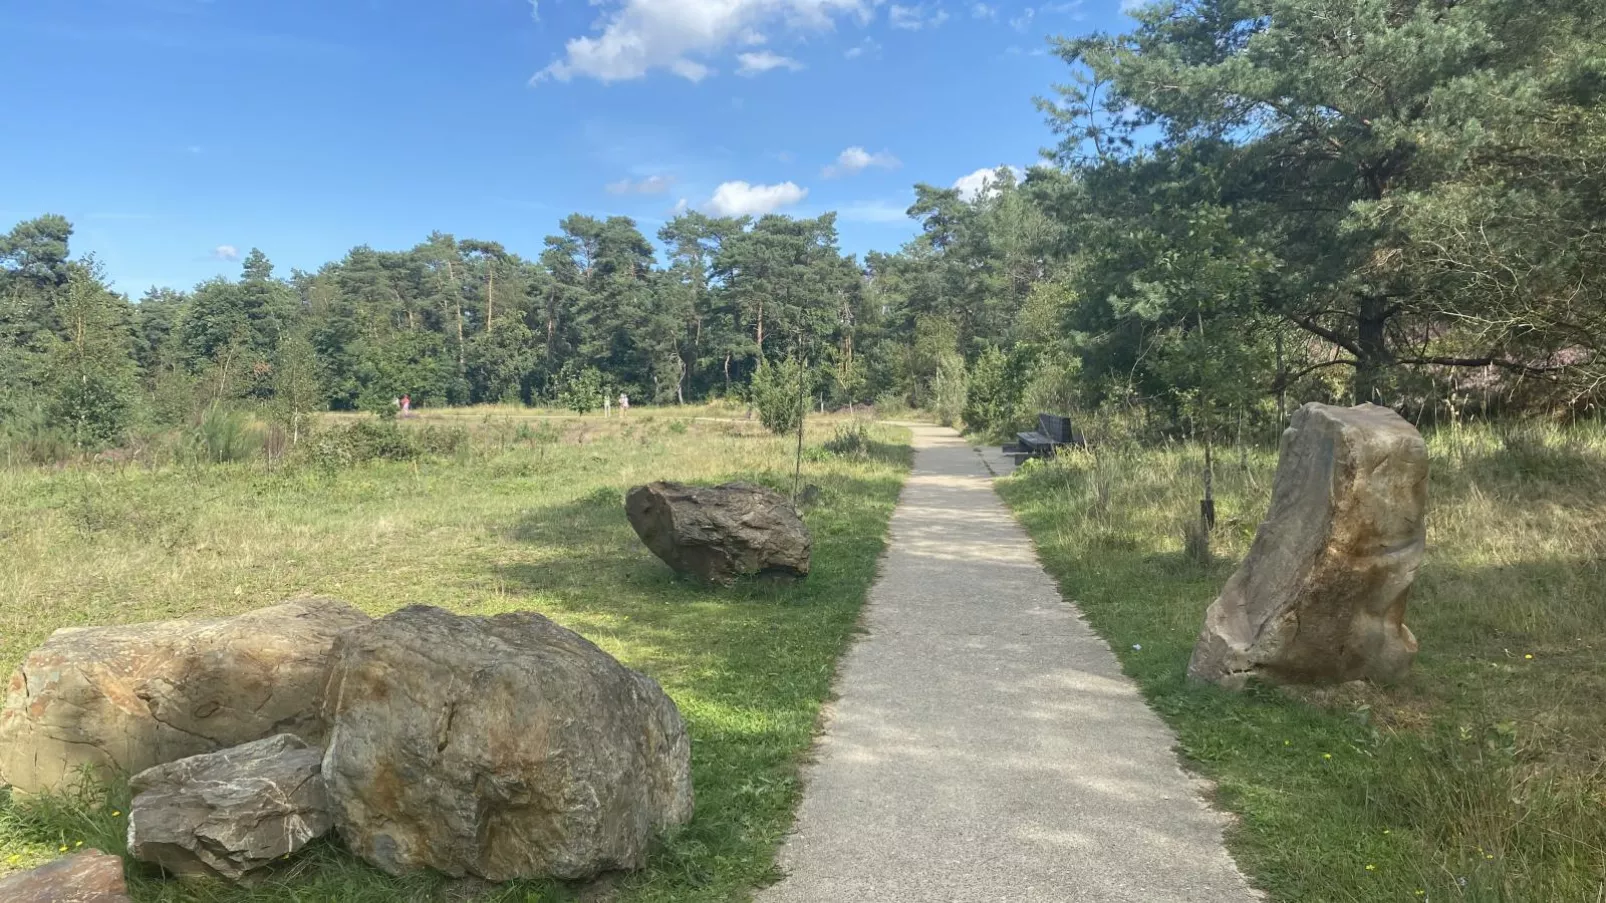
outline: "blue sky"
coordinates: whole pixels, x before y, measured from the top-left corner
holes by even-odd
[[[896,249],[915,229],[902,215],[916,182],[950,185],[982,168],[1030,164],[1052,137],[1030,102],[1068,74],[1063,62],[1043,52],[1046,35],[1121,28],[1120,0],[1024,4],[870,0],[538,0],[54,0],[0,0],[0,83],[8,83],[8,138],[0,144],[0,227],[45,212],[65,213],[76,225],[74,252],[96,251],[119,289],[137,295],[153,284],[186,288],[211,275],[238,273],[236,255],[260,246],[281,270],[316,267],[360,243],[388,249],[408,248],[435,229],[495,241],[530,257],[567,212],[631,215],[650,236],[678,205],[725,213],[837,211],[846,250]]]

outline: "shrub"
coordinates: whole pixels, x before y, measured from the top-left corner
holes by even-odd
[[[588,413],[599,406],[606,393],[603,375],[594,367],[576,368],[571,361],[565,365],[559,376],[557,400],[561,406],[581,415]]]
[[[410,461],[425,457],[446,457],[458,454],[467,448],[469,439],[467,431],[459,427],[433,427],[405,428],[394,420],[364,419],[321,431],[301,444],[308,461],[326,467],[348,466],[376,460],[393,461]]]
[[[834,437],[824,443],[824,449],[834,455],[867,458],[871,442],[866,424],[859,422],[849,424],[839,426]]]
[[[210,463],[228,463],[246,460],[261,452],[264,438],[254,427],[249,417],[243,413],[222,408],[212,408],[204,412],[199,422],[189,430],[183,441],[183,451],[189,460]]]
[[[751,386],[751,400],[759,412],[761,422],[774,434],[784,435],[794,432],[798,427],[804,414],[809,387],[806,383],[808,375],[799,363],[791,358],[776,364],[763,362],[753,376]]]
[[[948,354],[941,358],[931,384],[930,403],[931,411],[939,422],[948,426],[959,425],[966,405],[967,389],[967,375],[963,358],[957,354]]]

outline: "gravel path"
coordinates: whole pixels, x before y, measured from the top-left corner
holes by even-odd
[[[915,425],[916,461],[891,523],[891,542],[866,612],[866,633],[844,658],[829,719],[807,770],[797,826],[780,853],[785,880],[758,893],[758,903],[840,903],[1074,901],[1082,903],[1242,903],[1257,900],[1221,845],[1222,818],[1203,805],[1199,786],[1179,769],[1168,729],[1144,704],[1105,643],[1092,633],[1037,562],[1031,542],[994,493],[984,459],[949,429]]]

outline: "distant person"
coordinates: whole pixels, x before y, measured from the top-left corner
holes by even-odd
[[[400,403],[401,413],[403,417],[409,417],[411,412],[411,406],[410,395],[404,394],[401,398]]]
[[[611,416],[611,400],[609,396],[605,394],[603,399],[605,420]]]
[[[628,412],[629,406],[629,399],[627,394],[622,392],[619,396],[618,401],[621,416],[624,416]]]

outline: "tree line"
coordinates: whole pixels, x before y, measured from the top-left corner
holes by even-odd
[[[434,234],[405,252],[360,247],[315,271],[281,275],[254,249],[236,279],[213,279],[189,290],[153,289],[136,302],[109,291],[92,257],[70,257],[71,224],[53,215],[21,223],[0,241],[0,415],[64,430],[83,447],[109,443],[138,423],[181,420],[205,405],[255,403],[277,410],[382,409],[404,391],[424,405],[578,399],[608,390],[663,403],[753,395],[785,365],[821,404],[910,403],[984,431],[1003,432],[1037,412],[1123,407],[1160,430],[1215,431],[1279,423],[1295,400],[1378,401],[1422,419],[1471,412],[1591,410],[1601,394],[1606,306],[1606,13],[1593,0],[1553,0],[1540,15],[1520,0],[1163,0],[1136,11],[1132,31],[1055,41],[1069,78],[1036,102],[1059,141],[1026,173],[1003,166],[979,192],[919,184],[910,211],[921,232],[896,253],[842,254],[831,213],[817,218],[676,216],[650,241],[629,218],[570,215],[529,259],[496,242]]]

